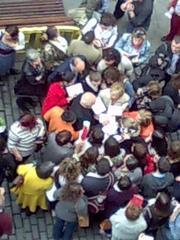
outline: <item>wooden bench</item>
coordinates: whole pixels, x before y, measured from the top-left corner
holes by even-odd
[[[34,27],[50,25],[74,25],[74,21],[70,18],[66,16],[64,11],[63,0],[0,0],[0,28],[3,28],[8,25],[17,25],[20,27]]]

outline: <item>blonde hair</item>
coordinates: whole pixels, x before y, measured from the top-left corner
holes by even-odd
[[[81,172],[80,162],[79,164],[75,159],[71,158],[66,158],[60,163],[59,168],[59,174],[63,176],[64,176],[65,179],[69,182],[76,181]]]
[[[112,84],[111,88],[110,92],[111,90],[111,94],[116,95],[120,96],[119,97],[119,99],[122,95],[123,97],[123,95],[125,91],[124,92],[124,87],[123,83],[119,82],[116,82]]]
[[[132,133],[131,131],[130,135],[133,137],[139,136],[140,132],[140,125],[138,121],[136,121],[129,117],[123,117],[122,119],[122,123],[123,127],[127,128],[128,130],[133,129],[136,131]]]
[[[92,93],[91,92],[87,92],[85,93],[81,96],[80,103],[82,105],[88,108],[91,108],[93,104],[94,104],[96,100],[96,96]]]
[[[152,121],[152,113],[151,112],[144,109],[142,109],[138,111],[139,113],[140,118],[139,121],[140,125],[146,127],[150,125]]]

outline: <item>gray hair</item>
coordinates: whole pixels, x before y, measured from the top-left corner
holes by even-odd
[[[40,57],[40,53],[35,49],[31,49],[33,48],[29,49],[28,49],[26,53],[26,56],[28,60],[32,61],[32,62],[36,60]]]

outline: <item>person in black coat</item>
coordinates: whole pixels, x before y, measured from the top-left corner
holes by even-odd
[[[173,74],[178,73],[180,72],[180,36],[178,36],[176,35],[173,39],[171,43],[164,43],[156,50],[155,54],[160,54],[164,56],[165,56],[166,60],[168,63],[167,68],[166,66],[166,71],[167,75],[166,78],[167,82],[171,77]]]
[[[48,83],[51,83],[60,81],[61,75],[65,73],[66,72],[73,72],[75,75],[74,82],[78,82],[83,74],[86,67],[86,64],[82,57],[71,57],[67,59],[63,62],[63,63],[57,66],[54,70],[49,76],[48,79]]]

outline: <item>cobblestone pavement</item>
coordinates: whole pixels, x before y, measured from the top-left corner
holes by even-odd
[[[8,183],[4,181],[3,185],[6,189],[6,211],[13,216],[13,224],[14,226],[13,235],[9,237],[5,236],[2,237],[3,240],[7,239],[12,240],[52,240],[52,228],[53,218],[49,212],[41,211],[43,210],[38,210],[37,213],[32,215],[28,217],[25,213],[21,211],[20,207],[16,204],[15,197],[10,193]],[[6,121],[8,127],[20,116],[20,112],[16,104],[16,98],[14,94],[13,90],[15,83],[20,76],[12,76],[4,79],[4,85],[2,86],[0,81],[0,95],[1,93],[0,102],[0,116],[4,117]],[[78,229],[74,236],[73,240],[86,240],[84,239],[93,240],[98,240],[102,239],[98,232],[98,227],[94,224],[91,228],[85,229]],[[36,115],[40,115],[40,104],[34,109],[32,109]],[[36,159],[40,159],[40,154],[36,154],[33,158]],[[17,67],[20,67],[21,63],[19,63]]]
[[[52,240],[52,227],[53,219],[50,213],[39,210],[37,213],[29,217],[26,216],[24,212],[22,212],[17,204],[16,204],[14,196],[9,192],[9,188],[7,182],[2,183],[6,189],[6,211],[10,213],[13,217],[13,222],[14,226],[13,235],[9,237],[3,236],[2,240],[8,239],[11,240]],[[13,92],[13,88],[19,76],[15,76],[5,78],[3,87],[0,81],[0,116],[4,117],[6,121],[8,127],[19,117],[20,113],[17,107],[16,102],[16,98]],[[164,12],[167,5],[168,0],[159,0],[155,2],[155,7],[152,20],[151,26],[148,36],[153,46],[159,46],[161,37],[168,29],[168,20],[164,16]],[[98,233],[98,229],[97,225],[94,225],[87,229],[79,229],[75,234],[73,240],[98,240],[102,239]],[[69,0],[64,0],[66,10],[77,5],[79,1]],[[126,17],[119,24],[119,31],[121,34],[126,24]],[[36,115],[40,115],[40,105],[33,110]],[[41,158],[37,154],[34,158],[35,159]],[[115,2],[111,2],[111,6],[115,4]],[[18,68],[21,64],[19,61]]]

